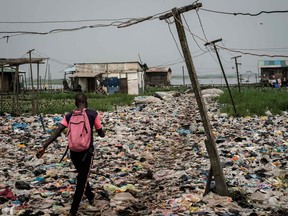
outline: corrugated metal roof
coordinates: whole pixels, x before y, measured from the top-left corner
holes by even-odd
[[[155,67],[151,68],[149,68],[149,69],[145,71],[149,73],[154,72],[171,72],[171,69],[168,67]]]
[[[76,77],[83,78],[96,77],[102,73],[100,72],[79,72],[75,73],[71,75],[68,76],[70,77]]]
[[[288,67],[288,60],[259,60],[259,67]]]
[[[15,73],[16,71],[16,69],[8,67],[4,67],[3,70],[4,73]],[[17,72],[22,73],[26,73],[24,71],[20,70]],[[2,71],[1,66],[0,68],[0,74]]]
[[[76,70],[74,65],[71,65],[67,67],[67,68],[63,71],[67,73],[74,72]]]
[[[74,64],[75,66],[76,71],[82,72],[97,71],[101,71],[102,73],[107,72],[109,73],[110,72],[122,73],[139,71],[143,71],[142,66],[138,63],[140,62],[121,62],[121,63],[114,62],[112,63],[80,63]]]

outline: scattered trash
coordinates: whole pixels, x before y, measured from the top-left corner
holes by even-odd
[[[234,118],[219,112],[219,106],[212,98],[220,94],[218,90],[203,90],[209,117],[230,195],[225,198],[215,194],[215,180],[210,183],[211,192],[203,196],[208,178],[210,163],[204,142],[206,138],[194,95],[188,91],[183,94],[175,92],[158,92],[153,96],[135,97],[135,104],[129,107],[118,107],[116,112],[108,112],[102,115],[102,121],[105,126],[107,136],[103,138],[95,136],[95,156],[90,178],[91,186],[96,193],[95,207],[85,201],[81,204],[79,212],[83,214],[122,215],[153,215],[157,216],[204,215],[285,215],[288,211],[288,169],[287,164],[288,134],[287,129],[288,111],[279,116],[267,111],[266,116],[250,116]],[[12,117],[8,114],[0,115],[0,154],[1,158],[0,183],[0,214],[5,215],[64,215],[68,213],[76,183],[76,173],[70,161],[69,154],[59,163],[68,143],[64,135],[60,137],[40,160],[35,157],[36,150],[57,126],[65,114],[44,115],[41,122],[38,116],[23,115],[18,117]]]

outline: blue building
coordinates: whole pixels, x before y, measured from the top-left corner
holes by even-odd
[[[261,75],[261,79],[260,82],[265,86],[271,86],[276,88],[281,87],[285,87],[287,86],[288,72],[288,60],[261,60],[258,62],[259,70]]]

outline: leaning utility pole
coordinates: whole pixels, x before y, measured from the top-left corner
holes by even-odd
[[[240,56],[235,56],[237,57],[233,57],[230,59],[235,59],[236,72],[237,76],[237,80],[239,93],[240,93],[240,82],[238,68],[238,64],[240,63],[237,63],[237,58],[242,57]]]
[[[228,196],[228,190],[221,165],[214,138],[208,118],[208,116],[204,102],[202,96],[196,72],[192,59],[187,40],[180,13],[196,9],[202,6],[201,2],[186,6],[179,9],[173,8],[171,12],[159,17],[160,21],[161,20],[169,18],[173,16],[175,21],[176,26],[183,53],[188,71],[195,96],[198,105],[202,120],[206,135],[207,139],[205,142],[205,144],[209,157],[211,165],[210,174],[214,174],[216,185],[216,191],[218,195],[224,196]]]
[[[229,85],[224,70],[219,54],[217,49],[215,43],[222,41],[222,38],[220,39],[205,43],[205,46],[212,44],[216,53],[218,59],[222,72],[226,85],[227,88],[229,93],[232,104],[234,111],[234,112],[237,116],[237,113],[233,98],[231,93]]]

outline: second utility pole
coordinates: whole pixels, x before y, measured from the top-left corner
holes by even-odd
[[[218,59],[222,72],[223,76],[225,80],[226,86],[228,90],[232,104],[234,111],[235,115],[237,115],[236,107],[231,93],[229,85],[227,80],[226,75],[224,71],[224,70],[219,54],[216,47],[215,43],[222,41],[222,39],[217,39],[219,40],[216,40],[209,42],[206,43],[205,46],[212,44],[213,44],[214,49],[216,53]]]
[[[180,14],[188,11],[196,9],[202,6],[201,2],[186,6],[179,9],[175,8],[172,9],[172,14],[171,12],[159,17],[160,21],[161,20],[169,18],[173,16],[175,21],[176,26],[183,53],[188,71],[196,100],[198,105],[204,128],[207,139],[205,142],[206,148],[209,156],[211,167],[210,173],[214,175],[216,186],[216,191],[218,195],[224,196],[228,196],[228,190],[219,157],[216,145],[209,121],[208,116],[204,102],[202,96],[195,68],[192,59],[183,25],[182,19]]]
[[[237,63],[237,58],[241,57],[242,56],[238,56],[234,57],[230,58],[233,59],[234,58],[235,60],[236,72],[237,76],[237,80],[239,93],[240,93],[240,82],[238,68],[238,64],[240,63]]]

